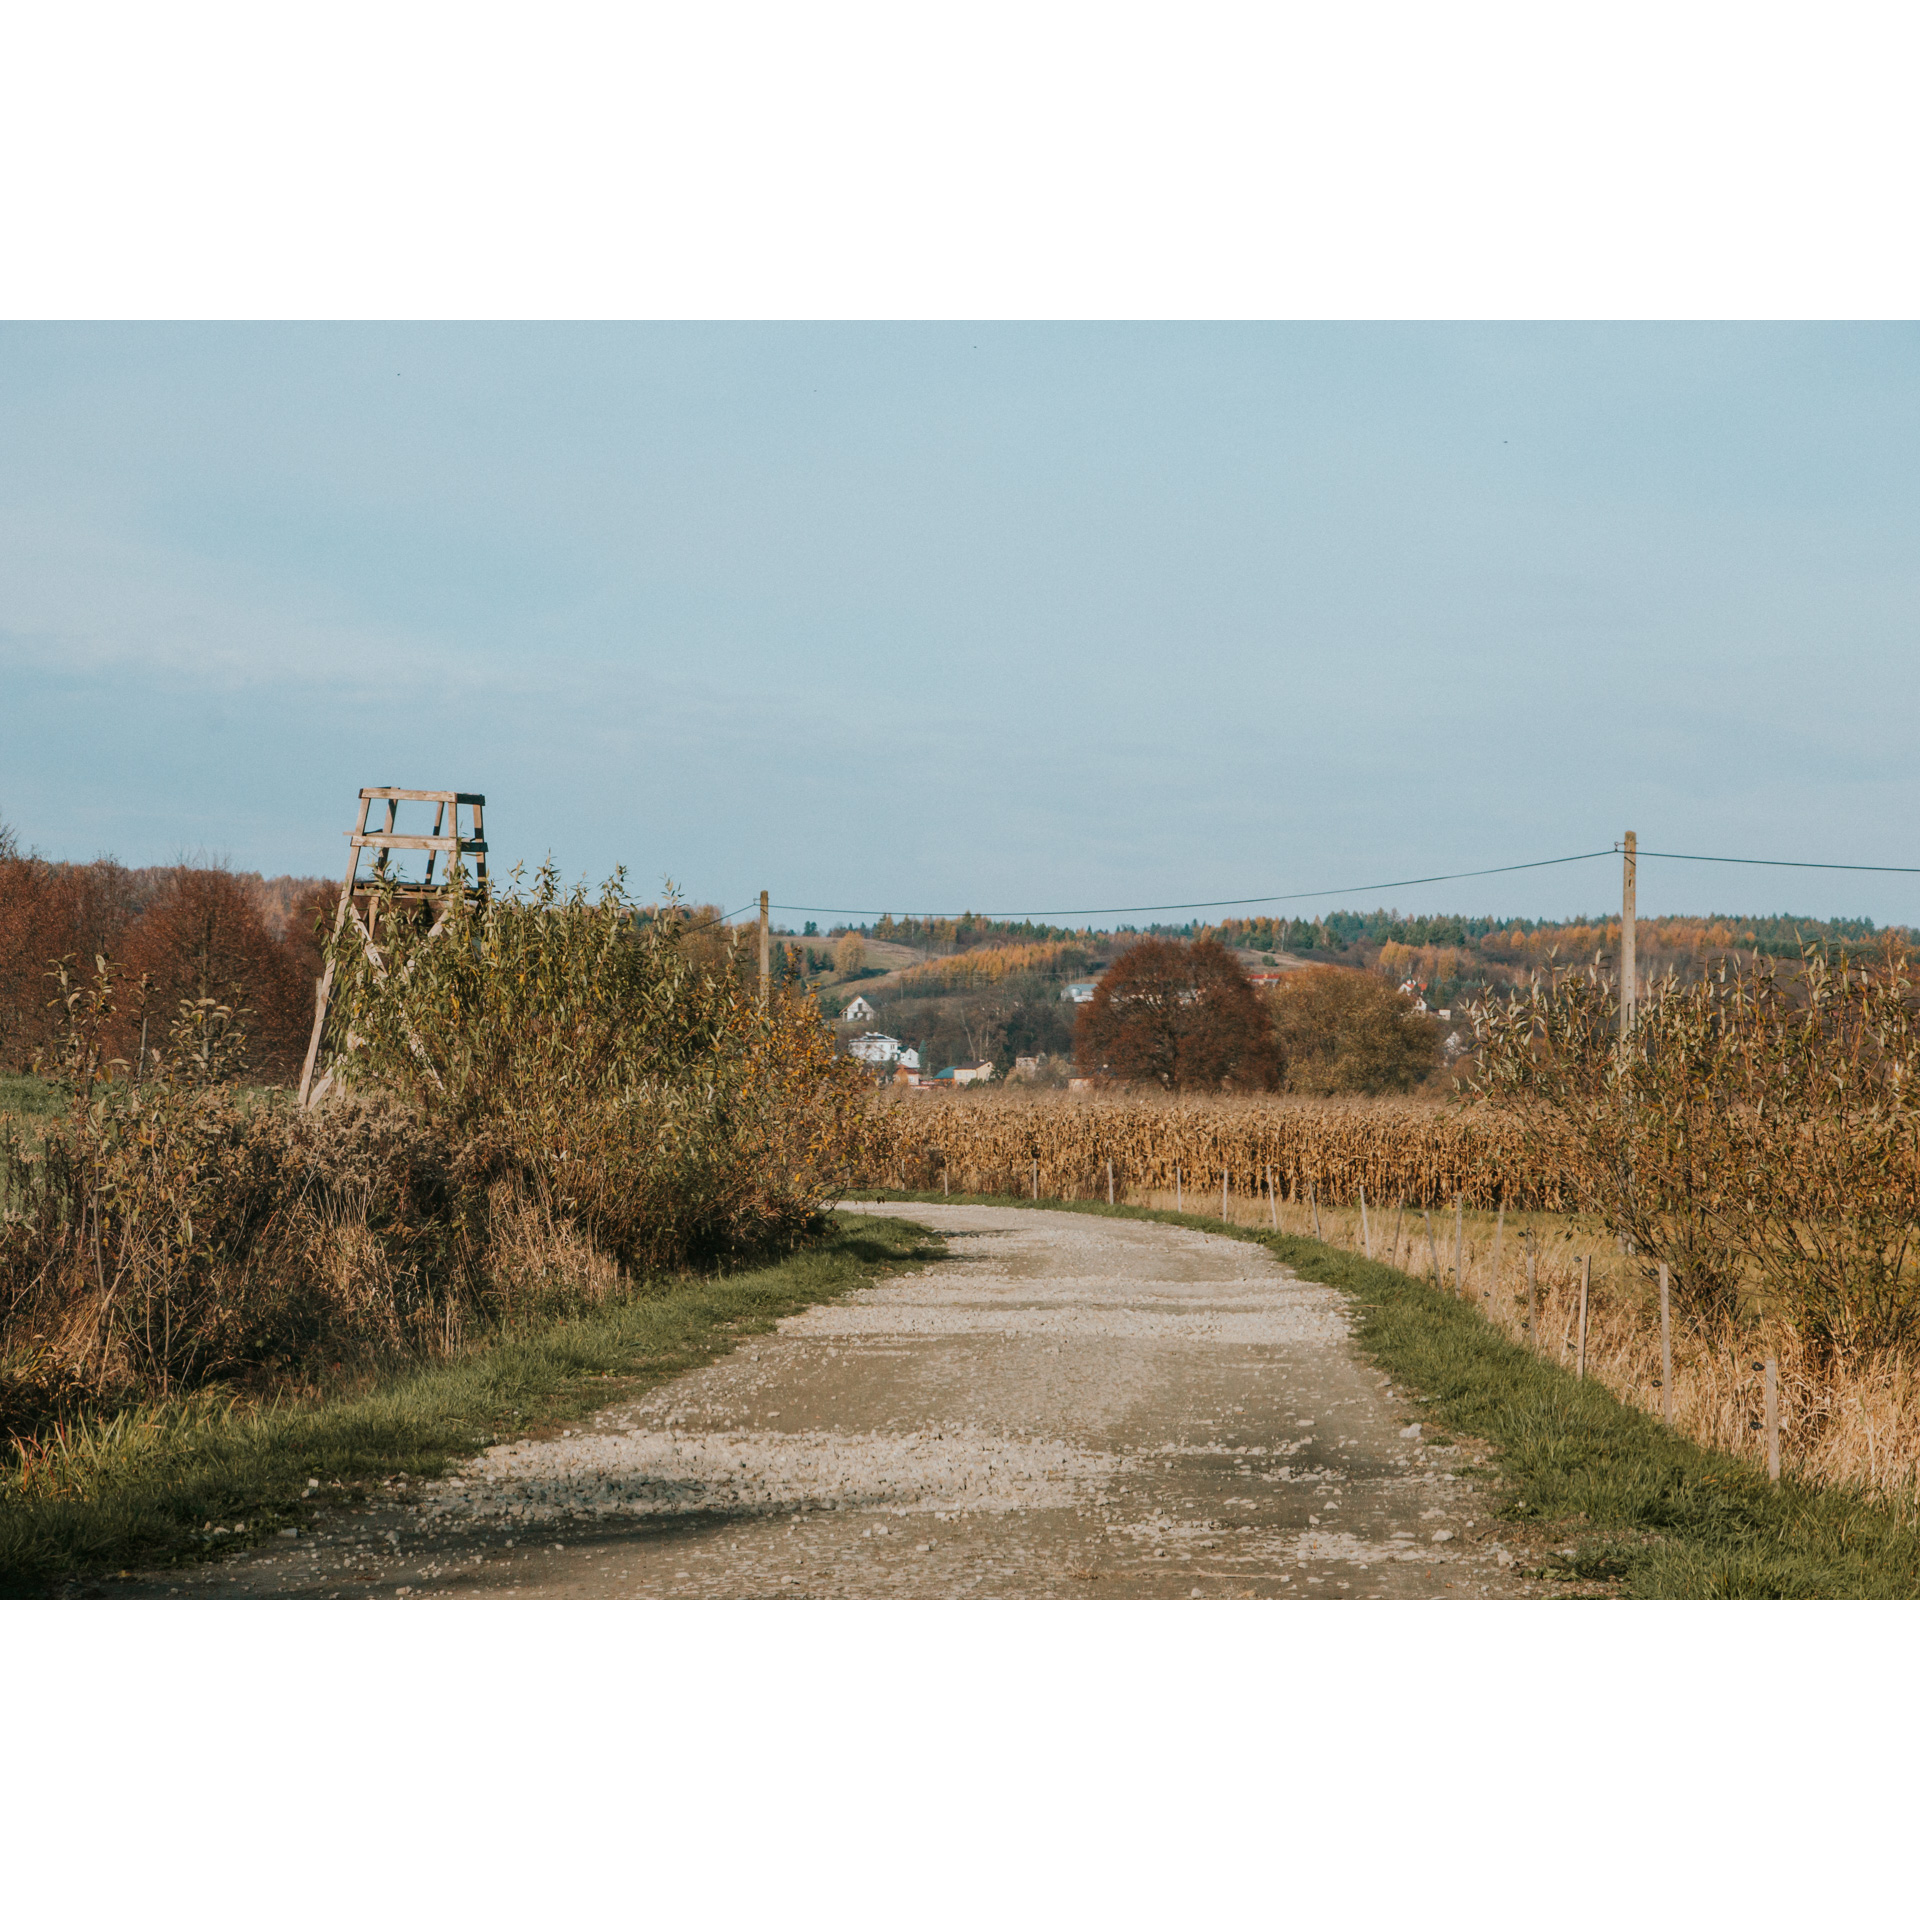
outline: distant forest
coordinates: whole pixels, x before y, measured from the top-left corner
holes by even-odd
[[[82,863],[55,862],[24,851],[0,822],[0,1071],[20,1072],[56,1054],[62,1025],[52,965],[70,956],[76,986],[92,980],[96,955],[118,967],[122,983],[107,1034],[110,1052],[132,1065],[142,1046],[163,1047],[183,1003],[207,997],[232,1007],[247,1042],[246,1075],[253,1080],[280,1081],[296,1076],[309,1035],[322,959],[316,921],[333,916],[339,883],[285,876],[266,877],[209,866],[126,868],[111,860]]]
[[[1091,930],[973,917],[930,920],[889,917],[849,931],[922,949],[929,960],[864,988],[889,1031],[920,1048],[929,1067],[991,1057],[1003,1074],[1022,1053],[1061,1059],[1071,1053],[1075,1009],[1060,998],[1064,979],[1098,974],[1140,937],[1214,938],[1255,964],[1263,953],[1377,972],[1395,983],[1413,982],[1430,1007],[1445,1011],[1513,991],[1542,969],[1618,960],[1619,918],[1538,919],[1341,912],[1312,918],[1254,917],[1146,928]],[[1907,928],[1881,929],[1868,918],[1815,919],[1784,914],[1768,916],[1661,916],[1637,921],[1637,963],[1644,980],[1668,975],[1690,982],[1724,959],[1759,956],[1792,961],[1810,944],[1846,951],[1915,940]]]

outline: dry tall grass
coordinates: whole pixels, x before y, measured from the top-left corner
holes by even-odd
[[[1770,1347],[1777,1360],[1783,1469],[1813,1484],[1860,1489],[1910,1502],[1920,1495],[1920,1397],[1912,1368],[1895,1358],[1826,1365],[1788,1328],[1727,1326],[1707,1331],[1672,1321],[1673,1424],[1700,1443],[1764,1466],[1763,1371]],[[1588,1309],[1587,1371],[1627,1403],[1657,1418],[1662,1407],[1658,1288],[1597,1223],[1584,1217],[1471,1211],[1463,1215],[1464,1295],[1519,1344],[1529,1345],[1527,1263],[1530,1242],[1535,1261],[1537,1352],[1571,1372],[1577,1365],[1579,1291],[1583,1259],[1592,1259]],[[1368,1204],[1372,1257],[1451,1291],[1455,1290],[1453,1212]],[[1320,1209],[1321,1233],[1329,1243],[1365,1253],[1358,1206]],[[1269,1225],[1266,1204],[1229,1200],[1228,1218],[1245,1225]],[[1280,1207],[1282,1229],[1311,1235],[1313,1222],[1306,1208]]]
[[[82,1204],[70,1133],[42,1135],[37,1153],[17,1142],[9,1153],[13,1205],[0,1220],[0,1432],[22,1437],[76,1413],[210,1387],[299,1393],[338,1373],[401,1358],[449,1358],[480,1332],[542,1312],[593,1305],[632,1285],[631,1276],[529,1180],[505,1175],[476,1190],[458,1179],[446,1142],[393,1101],[341,1101],[309,1116],[266,1107],[243,1113],[214,1092],[170,1119],[170,1135],[188,1134],[192,1159],[170,1157],[162,1140],[115,1160],[113,1196],[98,1209]]]

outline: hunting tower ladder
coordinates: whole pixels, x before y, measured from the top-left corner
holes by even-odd
[[[335,946],[350,918],[360,940],[377,958],[380,951],[378,923],[383,896],[391,890],[391,912],[432,913],[434,934],[444,925],[456,866],[468,861],[465,893],[477,899],[487,884],[487,847],[483,824],[484,794],[376,787],[360,789],[358,818],[350,837],[351,851],[335,919]],[[318,1103],[333,1082],[332,1070],[314,1081],[330,1015],[335,966],[331,951],[317,989],[315,1018],[300,1078],[297,1105],[303,1109]],[[397,831],[398,808],[403,803],[432,803],[435,809],[432,833],[410,834]],[[404,851],[425,851],[428,857],[422,881],[389,880],[390,855]],[[369,811],[376,803],[385,806],[385,821],[368,830]],[[370,848],[376,853],[366,878],[360,878],[361,853]],[[461,808],[469,809],[472,832],[463,836],[458,829]],[[447,872],[437,887],[434,882],[434,865],[444,854]]]

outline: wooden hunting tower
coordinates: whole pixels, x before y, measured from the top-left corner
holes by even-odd
[[[464,892],[477,898],[487,886],[487,848],[483,823],[484,795],[467,793],[377,787],[360,789],[358,820],[350,835],[351,851],[336,917],[335,942],[350,921],[358,938],[378,960],[380,949],[380,915],[383,899],[391,898],[390,912],[431,913],[434,934],[444,925],[456,866],[464,869]],[[334,1079],[330,1069],[316,1084],[314,1077],[327,1029],[335,970],[331,954],[318,987],[315,1019],[299,1083],[298,1105],[305,1109],[323,1097]],[[398,832],[398,810],[402,803],[431,803],[435,809],[431,833]],[[423,879],[395,881],[388,870],[392,853],[423,850],[427,855]],[[385,823],[368,828],[369,810],[377,803],[385,806]],[[375,849],[375,857],[365,878],[360,873],[362,851]],[[470,810],[471,834],[459,833],[460,809]],[[433,869],[443,854],[447,860],[444,876],[436,886]]]

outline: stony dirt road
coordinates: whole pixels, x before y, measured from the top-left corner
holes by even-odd
[[[1522,1581],[1473,1481],[1455,1476],[1459,1453],[1422,1440],[1410,1409],[1351,1344],[1340,1295],[1300,1281],[1261,1247],[1199,1232],[1096,1216],[984,1207],[862,1204],[926,1224],[946,1237],[950,1258],[796,1316],[722,1360],[557,1437],[499,1447],[445,1479],[202,1571],[144,1583],[146,1593],[220,1597],[1520,1597],[1539,1588]]]

